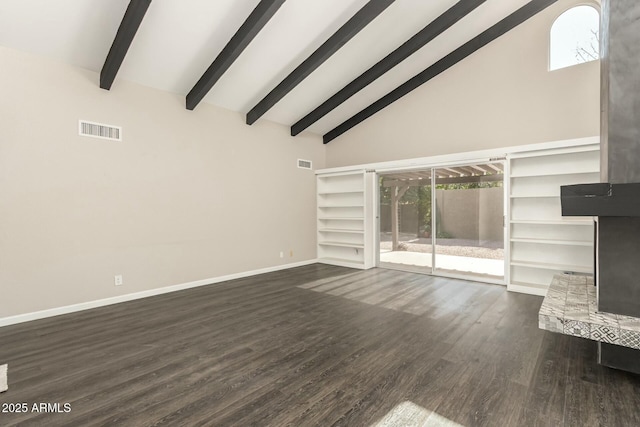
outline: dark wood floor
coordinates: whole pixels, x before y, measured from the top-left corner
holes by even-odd
[[[0,328],[0,362],[9,363],[9,391],[0,395],[1,403],[50,403],[71,404],[71,413],[0,413],[0,425],[73,426],[104,425],[128,426],[149,425],[365,426],[375,424],[403,403],[462,425],[522,426],[535,425],[567,426],[640,426],[640,377],[596,365],[596,343],[538,330],[536,317],[542,298],[508,293],[503,287],[380,269],[361,271],[322,265],[312,265],[4,328]]]

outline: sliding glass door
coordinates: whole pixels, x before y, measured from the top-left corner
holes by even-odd
[[[504,275],[504,191],[502,162],[483,163],[380,174],[379,199],[379,266],[455,277],[459,276],[477,278],[482,280],[502,282]]]
[[[489,163],[454,167],[438,168],[434,170],[436,186],[434,201],[436,234],[435,239],[434,274],[443,275],[462,275],[500,281],[504,278],[504,192],[502,163]]]

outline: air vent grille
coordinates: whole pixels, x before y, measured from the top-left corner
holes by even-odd
[[[308,160],[306,160],[298,159],[297,162],[298,168],[307,169],[311,170],[312,168],[312,162]]]
[[[79,134],[82,136],[104,139],[115,141],[122,141],[122,128],[120,127],[98,123],[81,120],[79,122]]]

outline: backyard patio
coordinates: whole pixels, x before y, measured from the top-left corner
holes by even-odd
[[[435,245],[437,258],[436,267],[440,270],[468,274],[500,277],[504,276],[504,250],[502,241],[481,241],[466,239],[438,238]],[[415,234],[399,233],[399,238],[398,250],[392,252],[392,233],[382,232],[380,236],[380,261],[382,265],[386,263],[427,268],[432,268],[432,247],[430,238],[417,238]]]

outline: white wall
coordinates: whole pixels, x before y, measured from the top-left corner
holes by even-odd
[[[374,162],[422,157],[599,135],[599,61],[550,72],[548,68],[549,31],[555,18],[572,5],[586,3],[578,0],[560,0],[555,4],[412,92],[327,145],[327,167],[334,167]]]
[[[316,258],[315,207],[315,177],[312,171],[297,169],[296,158],[312,160],[316,169],[324,167],[325,149],[318,136],[289,137],[289,128],[265,121],[246,127],[243,115],[202,103],[194,112],[185,110],[183,97],[117,79],[110,93],[98,88],[98,74],[0,47],[0,318],[255,269]],[[123,126],[124,142],[112,142],[78,136],[78,119]],[[123,274],[124,286],[114,287],[114,274]]]

